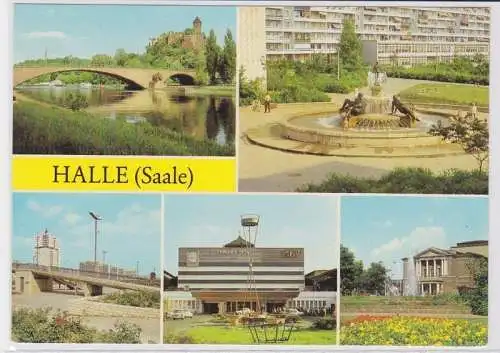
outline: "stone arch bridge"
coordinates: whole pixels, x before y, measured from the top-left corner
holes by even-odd
[[[121,80],[130,86],[135,88],[142,89],[148,88],[153,76],[157,73],[161,73],[163,83],[170,79],[177,79],[183,85],[194,85],[195,81],[195,70],[174,70],[156,69],[134,68],[89,67],[67,67],[45,66],[35,67],[29,66],[19,66],[14,68],[13,73],[13,83],[14,87],[26,81],[45,74],[68,72],[92,72],[110,76]],[[157,82],[157,87],[161,84]]]

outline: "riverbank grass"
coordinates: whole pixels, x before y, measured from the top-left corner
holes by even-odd
[[[426,83],[423,83],[411,87],[400,92],[401,99],[405,100],[409,100],[413,102],[428,103],[457,104],[470,105],[475,102],[479,106],[483,106],[487,107],[489,104],[489,87],[460,84]]]
[[[202,141],[170,130],[166,128],[153,126],[146,122],[133,124],[124,121],[100,118],[88,113],[79,111],[75,112],[63,108],[27,101],[17,101],[13,109],[13,154],[51,154],[74,155],[139,155],[162,156],[235,156],[235,148],[232,144],[222,146],[213,141]]]

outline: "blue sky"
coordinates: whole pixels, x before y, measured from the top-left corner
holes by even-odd
[[[341,202],[341,241],[343,245],[353,250],[357,258],[363,260],[367,266],[372,262],[381,261],[391,269],[394,278],[401,278],[402,272],[401,258],[411,256],[432,246],[440,248],[448,248],[459,242],[473,240],[488,240],[488,199],[477,197],[419,197],[385,196],[357,196],[355,197],[342,197]]]
[[[123,48],[128,52],[143,53],[150,38],[169,31],[182,31],[186,28],[191,26],[195,17],[199,16],[202,21],[202,29],[206,34],[213,28],[220,44],[222,43],[226,30],[231,28],[233,36],[236,40],[236,7],[170,6],[132,5],[71,5],[49,4],[16,4],[14,10],[14,63],[28,59],[43,58],[47,48],[48,57],[63,57],[69,55],[85,58],[89,58],[95,54],[108,54],[113,55],[116,49]]]
[[[13,242],[12,259],[24,262],[32,262],[34,235],[46,229],[58,239],[61,250],[61,266],[75,268],[82,261],[93,260],[94,252],[94,223],[87,212],[94,211],[103,218],[98,235],[98,260],[102,261],[102,250],[108,251],[105,262],[134,270],[139,260],[139,273],[148,274],[155,269],[159,272],[160,264],[161,218],[161,195],[99,194],[95,193],[83,194],[55,193],[15,193],[13,203]]]
[[[256,243],[257,247],[305,247],[305,272],[317,269],[329,269],[337,267],[338,250],[336,246],[337,238],[337,200],[336,196],[296,195],[274,195],[229,194],[225,195],[165,195],[165,268],[175,274],[178,269],[178,247],[220,247],[236,238],[240,229],[240,216],[244,214],[257,214],[261,217],[260,230]]]

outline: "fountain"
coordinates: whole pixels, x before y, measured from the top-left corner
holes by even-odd
[[[263,146],[296,153],[352,157],[438,157],[464,154],[462,148],[456,144],[444,143],[441,137],[428,134],[431,126],[439,122],[445,126],[449,125],[452,113],[436,106],[415,106],[403,103],[384,94],[381,80],[377,79],[373,73],[368,73],[369,93],[363,96],[362,100],[346,99],[340,110],[333,108],[325,112],[324,104],[320,110],[311,105],[309,109],[314,111],[303,115],[291,116],[275,124],[255,128],[246,132],[247,137],[251,142]],[[393,113],[393,105],[397,111]]]
[[[411,256],[408,260],[408,257],[402,265],[406,267],[403,271],[403,282],[404,286],[403,291],[403,295],[409,297],[414,297],[418,295],[418,285],[417,272],[415,268],[415,260]]]

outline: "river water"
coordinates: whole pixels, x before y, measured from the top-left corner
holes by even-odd
[[[175,131],[180,132],[201,140],[213,140],[220,144],[233,143],[235,135],[235,107],[234,100],[231,96],[209,95],[197,95],[195,90],[190,94],[190,87],[151,91],[152,90],[128,91],[113,89],[97,89],[74,87],[48,87],[25,87],[18,90],[23,94],[37,100],[57,105],[62,105],[67,95],[78,93],[85,96],[89,105],[85,110],[97,116],[114,119],[123,119],[129,123],[146,122],[156,126],[162,126]]]

